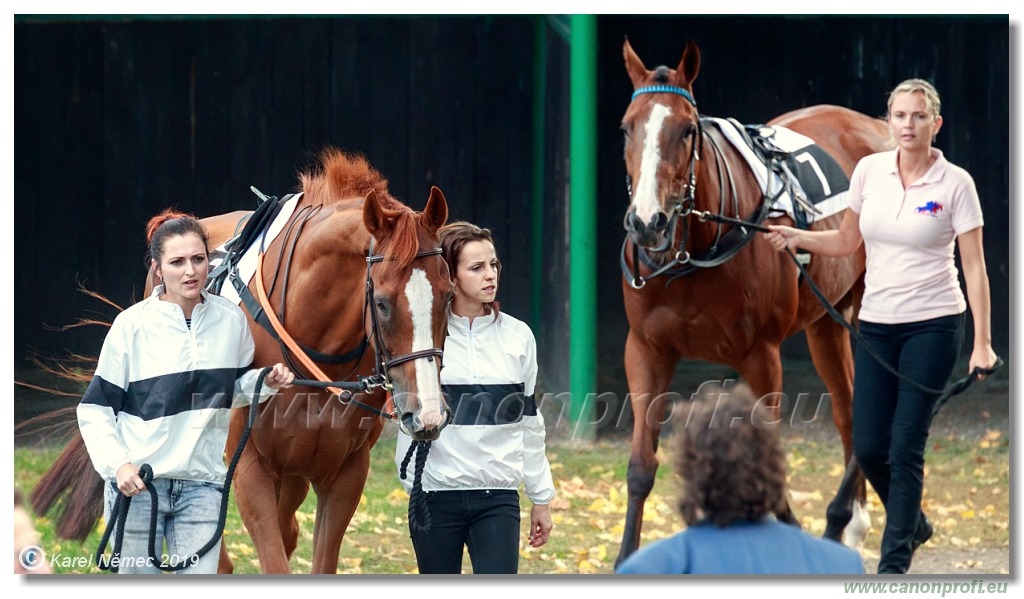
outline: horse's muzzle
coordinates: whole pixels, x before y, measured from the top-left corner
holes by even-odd
[[[399,425],[402,431],[407,434],[415,441],[433,441],[438,439],[443,429],[448,425],[451,420],[451,412],[446,406],[442,413],[442,417],[441,421],[438,425],[430,426],[424,425],[423,421],[416,413],[408,411],[404,412],[399,415]]]
[[[634,209],[630,209],[626,214],[624,220],[624,227],[634,243],[643,248],[655,252],[667,251],[672,240],[669,233],[670,218],[665,212],[659,211],[654,214],[649,223],[645,223],[636,213]]]

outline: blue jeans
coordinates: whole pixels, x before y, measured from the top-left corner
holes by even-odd
[[[216,533],[223,494],[222,485],[208,482],[171,479],[154,479],[150,485],[157,490],[158,508],[155,546],[158,558],[166,565],[176,566],[186,561],[190,566],[176,572],[182,574],[216,574],[219,561],[220,540],[201,558],[195,559],[196,552],[208,543]],[[149,556],[150,521],[152,510],[150,492],[148,488],[131,498],[119,562],[119,574],[157,574],[162,572]],[[105,518],[108,523],[114,502],[121,493],[112,480],[107,482],[105,494]],[[111,535],[108,547],[113,547],[118,530]]]
[[[516,574],[518,570],[520,525],[520,499],[516,490],[453,490],[447,491],[428,492],[426,501],[431,525],[427,530],[409,527],[416,555],[419,572],[423,574],[461,574],[464,547],[468,548],[474,574]]]
[[[886,510],[886,523],[882,539],[879,573],[905,573],[909,567],[913,551],[913,541],[919,522],[923,490],[924,458],[933,408],[939,395],[926,392],[888,372],[872,355],[859,345],[856,352],[853,410],[853,439],[855,456]],[[963,340],[964,315],[960,314],[916,322],[886,325],[860,321],[860,334],[881,358],[901,374],[929,389],[941,390],[946,387],[956,363]]]

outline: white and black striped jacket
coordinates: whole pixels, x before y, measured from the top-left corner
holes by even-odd
[[[450,313],[441,374],[442,391],[453,413],[453,420],[431,445],[422,477],[422,488],[426,491],[487,489],[517,489],[522,483],[529,499],[536,504],[548,504],[555,496],[550,467],[545,452],[545,424],[534,399],[537,365],[535,337],[527,324],[503,312],[496,321],[489,316],[475,318],[471,330],[468,319]],[[396,450],[396,463],[400,468],[412,439],[406,435],[399,434]],[[410,491],[413,481],[413,461],[408,466],[403,484]]]
[[[158,286],[150,297],[126,309],[116,317],[104,341],[94,376],[77,409],[80,429],[94,467],[104,479],[113,479],[118,468],[129,461],[139,466],[147,462],[153,469],[154,477],[206,481],[223,483],[226,471],[224,456],[230,408],[250,404],[258,372],[249,368],[254,356],[254,343],[241,308],[221,297],[202,292],[203,301],[193,311],[190,328],[179,305],[158,299],[164,287]],[[275,392],[264,385],[260,402]]]

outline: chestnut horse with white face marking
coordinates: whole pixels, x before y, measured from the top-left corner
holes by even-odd
[[[315,369],[331,382],[375,376],[393,400],[401,428],[417,439],[435,439],[446,422],[447,409],[440,388],[440,359],[447,329],[447,306],[452,290],[449,272],[440,254],[437,230],[448,218],[444,195],[434,187],[422,213],[414,212],[388,194],[387,181],[362,158],[327,149],[316,168],[301,175],[302,194],[281,234],[265,248],[263,266],[248,287],[257,299],[261,294],[256,283],[262,283],[268,302],[262,306],[283,324],[283,330],[312,361],[312,365],[249,318],[256,347],[254,368],[289,360],[300,379],[316,380]],[[343,403],[337,394],[297,384],[263,404],[235,471],[234,484],[239,512],[252,539],[264,573],[290,573],[289,560],[298,543],[299,527],[295,514],[312,486],[317,495],[312,573],[336,573],[342,538],[359,502],[368,473],[370,450],[381,433],[385,391],[358,393]],[[76,437],[32,493],[34,508],[43,514],[64,494],[63,511],[72,516],[58,523],[58,533],[65,538],[86,538],[102,512],[102,482],[90,466],[80,436]],[[247,213],[239,212],[203,219],[213,248],[226,241]],[[232,455],[244,430],[248,409],[233,411],[226,453]],[[233,568],[222,543],[220,571],[229,573]]]
[[[833,417],[840,434],[847,464],[852,456],[852,397],[853,363],[848,331],[828,316],[787,255],[776,252],[754,228],[738,227],[736,221],[793,222],[788,216],[764,219],[765,193],[750,167],[717,127],[708,124],[697,111],[693,87],[700,65],[700,51],[690,41],[677,67],[648,70],[626,40],[624,47],[625,66],[636,92],[621,121],[625,137],[624,160],[630,183],[630,205],[623,224],[628,232],[622,253],[624,304],[630,328],[623,354],[634,416],[631,454],[628,467],[628,508],[618,563],[638,548],[640,542],[644,505],[656,479],[658,438],[667,409],[666,394],[680,358],[723,364],[735,369],[758,395],[778,406],[784,377],[779,348],[784,339],[804,330],[815,367],[832,396]],[[815,106],[787,113],[769,122],[769,126],[785,127],[810,138],[834,159],[848,179],[859,158],[891,147],[884,122],[836,106]],[[847,258],[813,257],[807,271],[847,321],[852,319],[863,287],[864,255],[862,250]],[[861,529],[847,528],[847,544],[858,543],[866,532],[866,512],[858,510]],[[838,228],[842,212],[813,223],[815,229]],[[862,476],[854,482],[862,509],[865,490]]]

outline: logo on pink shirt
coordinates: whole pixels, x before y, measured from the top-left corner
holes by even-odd
[[[938,216],[938,213],[942,211],[943,207],[941,203],[934,201],[929,201],[924,205],[916,208],[915,212],[919,214],[927,214],[934,218]]]

